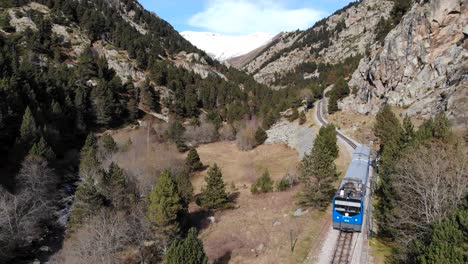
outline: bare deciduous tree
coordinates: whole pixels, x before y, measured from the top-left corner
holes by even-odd
[[[187,127],[184,136],[186,140],[187,143],[191,146],[196,146],[200,144],[204,144],[213,142],[217,139],[217,135],[215,126],[211,123],[209,123],[206,121],[202,121],[202,123],[198,126],[191,126]]]
[[[31,196],[36,196],[36,198],[43,199],[50,196],[49,190],[54,189],[57,183],[57,179],[54,173],[48,166],[48,161],[40,157],[33,156],[29,156],[23,161],[21,169],[16,179],[18,184],[20,188],[20,192],[29,192]]]
[[[240,150],[250,150],[254,148],[257,144],[257,141],[255,137],[255,134],[259,126],[259,124],[255,121],[257,120],[249,120],[251,121],[247,121],[245,127],[241,128],[237,134],[237,140],[236,138],[237,146],[238,146]]]
[[[434,142],[427,145],[422,145],[413,150],[411,150],[400,159],[392,176],[394,189],[399,197],[398,205],[397,218],[393,223],[397,229],[401,231],[403,242],[408,242],[417,237],[425,233],[431,224],[449,215],[453,210],[459,206],[467,193],[468,181],[468,177],[466,168],[467,156],[460,145],[455,146],[443,143]]]
[[[131,241],[130,232],[130,226],[125,217],[122,213],[118,213],[102,210],[96,216],[91,219],[82,227],[76,231],[68,241],[69,244],[64,246],[61,252],[56,255],[51,261],[54,263],[64,262],[62,263],[116,263],[118,258],[117,253],[124,249]]]

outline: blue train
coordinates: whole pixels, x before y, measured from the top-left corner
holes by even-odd
[[[366,206],[364,202],[366,194],[366,188],[369,174],[370,156],[370,148],[360,145],[356,147],[352,156],[352,160],[348,168],[345,176],[338,190],[333,199],[333,212],[332,214],[333,228],[344,231],[361,232],[364,215]]]

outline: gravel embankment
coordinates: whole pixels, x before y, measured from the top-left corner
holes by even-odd
[[[302,159],[305,153],[309,153],[312,148],[315,137],[313,129],[308,127],[301,126],[296,122],[290,122],[285,120],[281,120],[275,124],[268,130],[266,131],[268,138],[265,142],[265,144],[285,144],[292,148],[296,150]]]

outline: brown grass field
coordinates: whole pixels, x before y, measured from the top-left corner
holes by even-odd
[[[203,163],[207,165],[217,163],[222,170],[227,189],[237,197],[235,209],[215,213],[215,223],[207,226],[200,232],[200,237],[203,241],[205,249],[211,261],[218,263],[279,263],[296,263],[304,261],[310,250],[319,249],[321,231],[329,216],[324,212],[309,209],[305,215],[298,217],[293,216],[296,209],[296,196],[302,186],[297,186],[285,192],[276,192],[258,195],[251,195],[250,187],[267,167],[273,180],[278,181],[288,172],[294,172],[299,162],[296,151],[283,145],[264,145],[247,152],[239,151],[234,142],[221,142],[201,146],[197,149]],[[192,181],[195,188],[195,193],[199,193],[201,188],[204,184],[205,171],[194,176]],[[346,151],[341,151],[338,166],[340,170],[346,168],[349,156]],[[190,210],[194,215],[201,209],[192,204]],[[294,251],[291,253],[291,244],[294,244]],[[230,188],[233,182],[236,188]]]

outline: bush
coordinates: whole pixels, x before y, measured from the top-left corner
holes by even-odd
[[[256,183],[251,186],[251,191],[253,194],[264,193],[272,192],[274,183],[270,176],[268,169],[267,171],[266,169],[262,176],[258,179]]]
[[[257,142],[257,145],[260,145],[264,143],[268,137],[266,132],[260,127],[259,127],[256,132],[255,134],[255,138]]]

